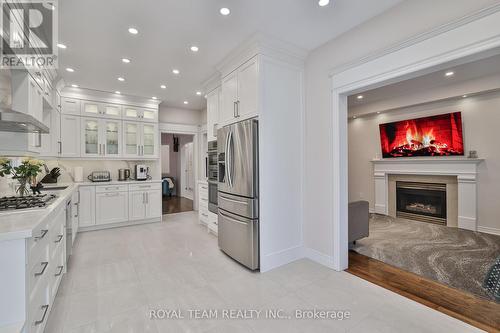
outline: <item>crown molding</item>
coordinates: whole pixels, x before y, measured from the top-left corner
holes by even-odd
[[[483,18],[500,11],[500,3],[496,3],[480,10],[469,14],[449,22],[423,33],[415,35],[381,50],[376,51],[355,60],[347,62],[338,66],[332,68],[329,72],[329,76],[331,77],[356,67],[400,50],[429,39],[449,31],[456,29],[469,23]]]
[[[117,104],[127,105],[146,108],[157,109],[162,101],[160,100],[152,100],[151,98],[122,94],[119,95],[114,93],[103,91],[84,88],[75,88],[65,86],[61,91],[61,96],[66,97],[90,100],[94,101]]]

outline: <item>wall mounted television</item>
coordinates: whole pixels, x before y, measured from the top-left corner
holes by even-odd
[[[445,114],[395,122],[379,124],[382,153],[383,158],[415,157],[418,156],[447,156],[464,155],[461,111]]]

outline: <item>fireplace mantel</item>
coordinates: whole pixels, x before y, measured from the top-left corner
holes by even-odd
[[[478,166],[484,159],[456,158],[396,158],[391,159],[372,160],[374,173],[375,189],[375,212],[379,214],[388,215],[388,176],[392,174],[427,175],[437,175],[456,176],[458,184],[458,228],[477,231],[477,172]]]

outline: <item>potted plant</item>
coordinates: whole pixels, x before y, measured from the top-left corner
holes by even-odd
[[[29,158],[24,159],[19,166],[12,166],[12,161],[8,159],[4,158],[0,158],[0,177],[4,177],[10,175],[20,183],[16,191],[20,196],[24,196],[29,194],[30,186],[35,184],[36,180],[36,176],[40,173],[43,162],[35,159]]]

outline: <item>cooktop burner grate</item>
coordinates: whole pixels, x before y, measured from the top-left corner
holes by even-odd
[[[47,206],[50,202],[54,200],[57,196],[53,194],[42,194],[40,195],[34,195],[21,197],[17,196],[4,197],[0,198],[0,211],[14,210],[36,208],[43,208]]]

